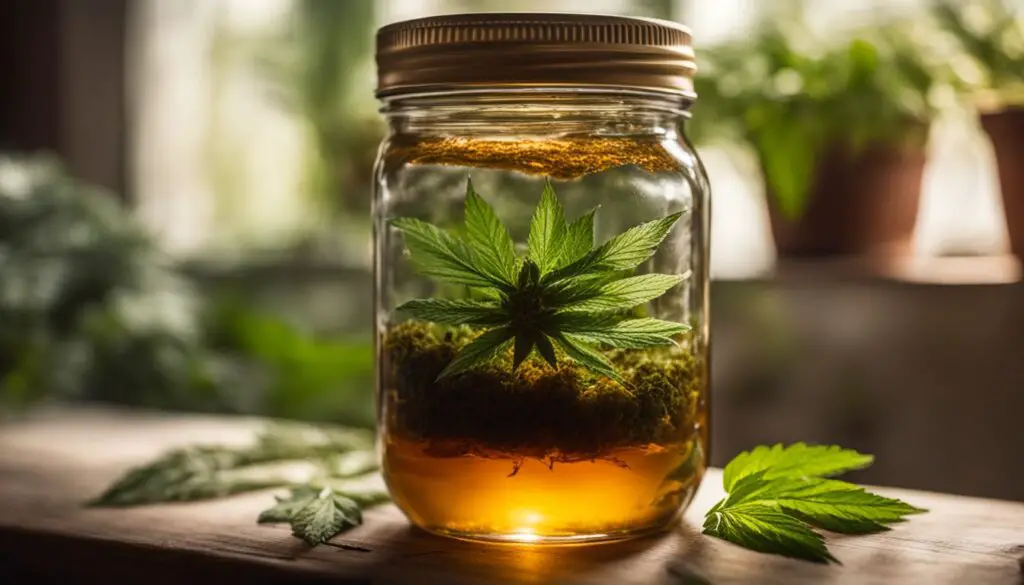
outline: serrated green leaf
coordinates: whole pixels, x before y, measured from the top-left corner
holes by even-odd
[[[651,257],[667,236],[677,221],[682,216],[682,212],[677,212],[666,217],[639,225],[613,238],[599,248],[595,256],[594,266],[604,270],[628,270],[634,268]]]
[[[297,423],[273,423],[259,433],[256,440],[249,446],[194,446],[172,451],[152,462],[129,471],[90,505],[103,506],[130,506],[154,503],[218,498],[242,492],[290,485],[303,467],[310,467],[311,479],[320,485],[299,485],[290,488],[287,496],[277,496],[275,505],[263,511],[256,521],[260,523],[290,522],[294,532],[312,544],[323,542],[338,532],[361,522],[361,509],[388,501],[388,494],[375,486],[368,474],[380,467],[376,453],[369,449],[373,444],[372,434],[362,430]],[[324,484],[336,483],[345,489],[327,489]],[[331,513],[325,502],[330,502],[334,509]]]
[[[588,344],[586,340],[577,336],[565,333],[560,333],[552,337],[562,350],[571,358],[593,372],[611,379],[624,386],[628,386],[628,384],[601,353]]]
[[[513,364],[513,370],[518,369],[519,365],[527,358],[532,351],[535,345],[534,337],[529,335],[516,335],[514,341]]]
[[[172,451],[149,464],[131,470],[88,504],[97,507],[121,507],[152,503],[205,500],[282,485],[285,481],[281,476],[273,474],[233,474],[229,472],[251,463],[255,457],[251,450],[212,446],[197,446]]]
[[[765,480],[789,477],[821,477],[832,476],[870,466],[874,457],[836,446],[813,446],[802,443],[796,443],[787,447],[777,444],[773,446],[759,446],[748,452],[739,453],[725,468],[723,474],[723,487],[729,493],[739,479],[765,470]]]
[[[296,514],[316,499],[323,493],[326,486],[303,485],[291,489],[289,495],[285,497],[276,497],[277,503],[273,506],[263,511],[258,518],[258,523],[275,523],[292,522]],[[375,489],[369,490],[357,490],[330,488],[335,505],[341,507],[343,512],[351,518],[361,518],[360,508],[367,508],[388,502],[390,498],[387,492]]]
[[[509,328],[498,328],[484,333],[462,348],[459,352],[437,378],[440,379],[462,373],[480,365],[489,362],[503,350],[507,348],[514,335]]]
[[[543,286],[546,303],[554,307],[567,307],[574,303],[580,302],[598,295],[602,287],[606,284],[625,277],[621,273],[607,272],[574,275],[555,281],[544,282]]]
[[[493,209],[473,188],[471,181],[467,179],[465,210],[465,219],[466,231],[472,252],[484,270],[492,276],[510,285],[514,284],[516,276],[516,258],[514,250],[514,244],[508,231],[499,219]]]
[[[812,531],[811,526],[847,534],[862,534],[886,530],[889,524],[903,521],[907,516],[925,511],[898,500],[871,493],[854,484],[820,477],[867,466],[872,461],[869,456],[836,447],[812,447],[799,443],[788,447],[759,447],[741,454],[728,465],[727,496],[712,507],[706,517],[705,532],[753,549],[819,562],[836,561],[824,549],[824,541]],[[809,546],[808,533],[815,534],[819,540],[821,551]],[[750,520],[753,515],[771,519],[771,527]]]
[[[288,497],[282,498],[277,498],[277,503],[273,506],[263,511],[258,517],[257,522],[261,524],[268,523],[279,523],[290,522],[295,514],[311,502],[318,494],[318,490],[308,487],[294,488]]]
[[[674,343],[673,336],[691,329],[688,325],[650,318],[628,319],[612,316],[605,320],[595,320],[593,316],[569,313],[559,316],[558,325],[561,330],[589,343],[619,348],[644,348],[670,345]],[[618,319],[615,323],[608,322]]]
[[[718,510],[707,514],[704,525],[704,533],[725,540],[754,551],[781,555],[818,563],[839,562],[827,550],[823,537],[799,520],[785,514],[770,506],[749,505],[742,508]]]
[[[564,311],[581,312],[624,311],[646,303],[661,296],[685,279],[686,275],[646,274],[612,281],[595,288],[591,296],[566,305]]]
[[[413,318],[442,324],[457,325],[467,324],[486,327],[500,325],[505,320],[499,306],[493,302],[464,300],[424,299],[415,299],[397,307],[396,311],[403,313]]]
[[[682,215],[681,211],[634,227],[613,238],[577,261],[551,273],[548,278],[549,281],[556,281],[575,274],[629,270],[634,269],[653,255]]]
[[[568,225],[556,268],[560,268],[575,262],[585,256],[594,247],[594,221],[597,208],[594,208]]]
[[[291,527],[294,535],[300,537],[311,545],[315,545],[325,543],[339,533],[362,523],[361,509],[358,504],[349,498],[336,494],[330,488],[326,488],[293,514],[291,520]]]
[[[364,431],[294,423],[275,423],[261,431],[252,445],[236,446],[199,445],[170,451],[148,464],[131,469],[89,504],[98,507],[119,507],[153,503],[202,500],[286,485],[292,481],[287,474],[269,464],[291,461],[309,461],[367,451],[373,447],[372,435]]]
[[[548,364],[553,367],[557,367],[557,358],[550,338],[543,333],[538,336],[536,341],[536,345],[538,352]]]
[[[244,455],[243,460],[247,464],[288,459],[301,459],[322,454],[332,454],[360,450],[374,449],[374,435],[367,430],[338,427],[327,425],[275,421],[264,428],[257,436],[256,445],[251,449],[240,449]]]
[[[823,479],[784,479],[768,480],[759,489],[734,502],[730,497],[731,507],[738,507],[752,503],[777,506],[783,511],[821,528],[835,532],[847,534],[862,534],[887,530],[886,524],[903,521],[906,516],[926,511],[898,500],[871,493],[856,485],[837,480]],[[748,481],[755,476],[747,476],[740,483]]]
[[[502,281],[481,271],[477,266],[467,244],[455,236],[431,224],[412,218],[396,218],[389,223],[401,232],[413,263],[421,274],[442,281],[474,287],[504,286]]]
[[[563,209],[555,194],[553,186],[549,179],[545,185],[540,201],[533,216],[528,240],[529,258],[539,267],[541,275],[545,274],[555,267],[560,257],[562,243],[566,235],[567,228]]]

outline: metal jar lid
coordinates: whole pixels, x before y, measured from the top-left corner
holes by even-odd
[[[437,16],[393,23],[377,31],[378,97],[434,91],[500,87],[522,88],[564,86],[638,89],[692,95],[695,67],[690,29],[672,22],[642,18],[578,14],[532,13],[481,13]]]

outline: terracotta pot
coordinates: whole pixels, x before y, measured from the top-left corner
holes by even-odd
[[[804,215],[794,221],[787,218],[779,211],[770,191],[768,198],[772,229],[779,257],[870,256],[893,257],[911,253],[920,199],[922,178],[926,160],[925,149],[902,149],[877,145],[854,155],[841,148],[831,148],[819,162]]]
[[[1017,107],[998,112],[982,114],[981,125],[991,139],[996,157],[1006,219],[1012,251],[1019,258],[1024,259],[1024,107]]]

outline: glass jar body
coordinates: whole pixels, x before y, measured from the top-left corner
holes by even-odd
[[[707,181],[698,157],[679,133],[685,105],[661,95],[565,91],[501,92],[391,99],[384,108],[392,129],[378,156],[374,200],[377,373],[376,387],[384,476],[395,502],[415,524],[430,531],[463,538],[519,542],[575,542],[631,537],[670,525],[693,496],[705,468],[707,452],[709,203]],[[487,355],[463,358],[487,344]]]

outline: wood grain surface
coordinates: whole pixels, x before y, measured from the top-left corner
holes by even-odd
[[[328,545],[312,548],[291,536],[287,527],[256,525],[255,518],[272,500],[270,491],[201,503],[151,506],[120,510],[82,508],[82,502],[98,493],[127,467],[146,461],[166,449],[194,442],[221,443],[247,442],[260,423],[250,419],[92,411],[52,412],[0,427],[0,583],[143,583],[147,585],[195,583],[367,583],[480,585],[531,583],[636,585],[677,584],[931,584],[1012,585],[1024,583],[1024,504],[885,488],[878,491],[932,510],[883,534],[852,537],[829,535],[830,548],[843,566],[822,566],[754,553],[699,534],[702,515],[722,494],[720,473],[712,469],[679,526],[665,535],[615,544],[568,547],[485,546],[439,538],[411,528],[398,511],[389,505],[367,512],[365,525],[339,536]]]

